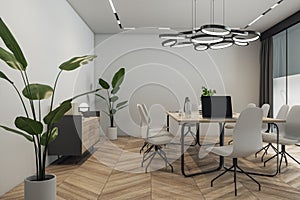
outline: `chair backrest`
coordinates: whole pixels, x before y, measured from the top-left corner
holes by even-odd
[[[245,107],[247,108],[256,107],[256,104],[252,103],[250,103]]]
[[[277,114],[276,118],[279,119],[286,119],[287,117],[287,115],[289,110],[289,106],[287,105],[282,105]],[[285,123],[278,123],[277,125],[279,129],[279,134],[283,136],[285,135]]]
[[[140,125],[141,137],[143,138],[147,138],[149,133],[149,123],[150,121],[149,116],[147,112],[148,112],[146,106],[143,104],[137,104],[137,108],[140,116]]]
[[[263,112],[261,108],[260,108],[254,107],[256,108],[247,108],[241,112],[239,117],[236,123],[233,133],[233,148],[232,157],[244,157],[248,156],[262,148],[263,143],[262,142],[262,136],[261,129]]]
[[[261,107],[261,108],[263,111],[263,116],[264,118],[268,117],[269,109],[270,109],[270,105],[268,104],[263,104]],[[269,126],[265,123],[263,123],[261,129],[263,131],[267,131],[268,127]]]
[[[263,117],[267,117],[269,112],[270,106],[269,104],[263,104],[261,107],[261,108],[263,111]]]
[[[300,105],[294,105],[296,106],[292,106],[288,114],[286,119],[285,130],[285,137],[292,139],[295,139],[300,140]]]

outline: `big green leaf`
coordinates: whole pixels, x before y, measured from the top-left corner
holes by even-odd
[[[119,103],[116,105],[116,108],[118,108],[126,104],[128,101],[124,101]]]
[[[7,65],[14,69],[19,70],[25,71],[23,70],[27,69],[23,67],[23,66],[16,58],[13,54],[0,47],[0,59],[7,63]]]
[[[112,87],[115,88],[120,86],[124,79],[125,72],[125,68],[121,68],[118,72],[116,72],[112,80]]]
[[[32,136],[30,136],[22,132],[8,127],[0,125],[0,127],[4,129],[13,133],[15,133],[24,137],[28,140],[28,141],[33,142],[33,140]]]
[[[45,146],[54,141],[58,135],[58,129],[58,128],[56,127],[52,128],[52,129],[49,134],[49,138],[47,143],[47,136],[48,136],[47,132],[43,133],[42,137],[41,138],[41,143],[44,147]]]
[[[99,81],[100,86],[104,89],[109,89],[110,87],[110,85],[104,80],[100,78]]]
[[[96,94],[96,96],[97,96],[104,100],[105,101],[107,101],[106,98],[99,94]]]
[[[43,129],[43,124],[38,121],[33,120],[29,118],[23,117],[17,117],[15,121],[15,124],[17,128],[26,132],[31,135],[38,135],[42,133]]]
[[[56,123],[64,116],[64,114],[72,108],[71,101],[73,100],[66,100],[58,107],[52,111],[47,114],[44,118],[44,119],[45,124],[49,124],[48,125]]]
[[[4,79],[11,83],[12,85],[13,83],[1,70],[0,72],[0,78]]]
[[[22,92],[25,97],[31,100],[39,100],[46,99],[52,96],[53,92],[53,88],[47,85],[39,84],[30,84],[25,87]]]
[[[118,96],[114,96],[110,98],[110,102],[115,102],[120,98]]]
[[[94,55],[85,55],[87,56],[75,57],[74,57],[67,61],[61,64],[59,67],[61,70],[70,71],[74,70],[81,66],[86,64],[90,61],[92,61],[98,56]]]
[[[0,17],[0,36],[7,47],[7,48],[11,50],[11,51],[14,55],[15,58],[21,63],[25,70],[27,66],[27,62],[22,52],[20,47],[10,31],[6,25]]]
[[[120,87],[116,87],[112,89],[111,94],[115,94],[119,91]]]

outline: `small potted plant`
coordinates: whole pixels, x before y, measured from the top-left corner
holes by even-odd
[[[116,95],[119,90],[120,90],[120,86],[122,83],[124,79],[125,73],[125,68],[120,68],[114,75],[111,82],[111,86],[108,82],[101,78],[99,79],[99,83],[102,88],[106,90],[106,93],[105,98],[103,95],[97,94],[96,95],[104,101],[107,108],[106,110],[101,110],[109,117],[110,121],[110,127],[107,128],[107,137],[112,140],[118,139],[117,138],[117,128],[114,124],[114,116],[116,112],[126,107],[128,101],[124,101],[117,103],[118,99],[120,98]]]
[[[212,95],[216,94],[216,90],[209,89],[204,86],[202,86],[202,92],[201,96],[214,96]]]
[[[9,132],[23,136],[25,139],[33,144],[35,155],[36,174],[25,179],[24,184],[24,194],[25,200],[56,200],[56,176],[52,174],[46,174],[46,162],[48,147],[49,144],[60,134],[58,129],[55,125],[71,107],[71,102],[75,99],[81,96],[98,91],[96,90],[85,93],[63,101],[58,107],[54,108],[53,104],[55,91],[57,87],[58,80],[62,72],[74,70],[94,59],[97,56],[89,55],[79,57],[75,57],[63,63],[59,66],[60,70],[55,80],[53,88],[48,85],[37,83],[30,83],[27,71],[27,62],[22,52],[20,47],[10,31],[0,17],[0,36],[8,50],[6,50],[0,47],[0,60],[1,60],[14,70],[19,71],[24,85],[22,92],[17,88],[13,81],[0,70],[0,79],[4,80],[12,86],[17,93],[20,101],[20,105],[23,107],[25,115],[16,117],[14,121],[16,128],[12,128],[2,125],[0,127],[1,128]],[[43,100],[51,98],[50,111],[44,115],[42,114],[41,103]],[[29,102],[28,107],[25,103],[25,100]]]
[[[204,86],[202,86],[202,92],[200,98],[200,103],[198,109],[200,113],[202,113],[202,109],[201,98],[203,96],[214,96],[212,95],[216,94],[216,90],[215,89],[211,90],[213,89],[209,89]]]

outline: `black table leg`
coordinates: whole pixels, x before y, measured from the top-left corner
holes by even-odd
[[[194,173],[188,174],[185,172],[185,168],[184,157],[185,159],[184,152],[184,137],[185,131],[184,133],[185,127],[188,123],[183,123],[181,129],[181,169],[182,175],[186,176],[184,177],[189,177],[197,175],[205,174],[213,172],[218,171],[221,169],[224,164],[224,158],[220,156],[220,162],[218,167],[217,168],[205,171],[198,172]],[[224,144],[224,125],[223,123],[219,123],[223,126],[220,126],[220,143]],[[199,125],[198,123],[198,127],[199,129]],[[198,141],[198,138],[197,139]]]

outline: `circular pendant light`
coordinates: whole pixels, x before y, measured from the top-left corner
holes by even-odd
[[[247,30],[248,34],[247,36],[243,36],[237,35],[233,36],[233,40],[237,42],[241,42],[243,43],[257,41],[255,40],[259,39],[260,35],[260,33],[255,31],[248,30],[248,32]]]
[[[213,24],[209,24],[201,26],[201,32],[203,32],[203,33],[215,36],[224,36],[230,34],[231,29],[228,27],[223,25]]]
[[[190,41],[184,41],[182,42],[178,42],[175,44],[171,46],[173,47],[188,47],[193,45],[194,44]]]
[[[166,40],[162,42],[162,46],[167,47],[171,47],[177,43],[177,40],[175,39],[169,39],[167,40]]]
[[[234,42],[233,41],[232,39],[228,38],[224,39],[224,40],[220,42],[214,43],[209,46],[210,48],[215,50],[220,49],[226,48],[232,46]]]
[[[240,42],[234,41],[234,44],[238,46],[248,46],[249,44],[249,42]]]
[[[203,44],[197,43],[199,44],[194,44],[194,49],[198,51],[203,51],[208,49],[208,45],[207,44]]]
[[[201,34],[197,35],[193,36],[192,35],[191,40],[193,43],[208,44],[220,42],[224,40],[224,37],[219,36],[215,36],[204,34]]]
[[[248,32],[246,30],[238,29],[231,29],[231,33],[234,35],[244,36],[248,36]]]

